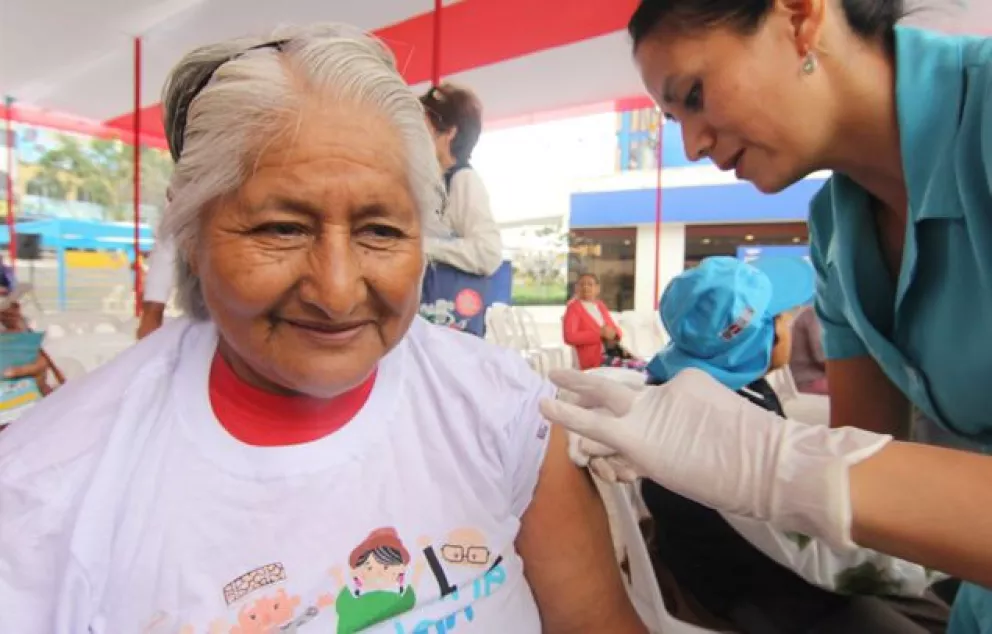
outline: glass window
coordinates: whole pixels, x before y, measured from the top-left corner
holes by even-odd
[[[601,294],[600,299],[613,311],[632,310],[634,306],[636,238],[636,229],[632,227],[609,229],[577,229],[569,232],[568,293],[569,298],[573,295],[575,283],[581,273],[594,273],[600,280]]]
[[[808,229],[806,223],[760,223],[754,224],[702,225],[686,226],[686,268],[694,266],[705,257],[722,255],[737,257],[739,247],[758,246],[777,246],[800,247],[808,244]]]

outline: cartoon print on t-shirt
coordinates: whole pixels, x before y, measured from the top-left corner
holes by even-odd
[[[354,549],[349,557],[350,583],[345,580],[340,568],[333,569],[331,573],[340,589],[333,603],[338,616],[337,634],[351,634],[408,612],[416,605],[416,594],[414,588],[423,569],[421,561],[415,565],[412,580],[407,577],[412,558],[394,528],[386,527],[372,531],[365,540]],[[324,596],[318,605],[325,606],[331,603],[331,598]]]
[[[443,560],[451,565],[467,567],[484,568],[489,565],[491,557],[486,538],[480,530],[473,528],[459,528],[450,532],[446,538],[445,544],[441,546],[441,555]]]
[[[446,616],[439,620],[421,620],[405,624],[397,623],[395,630],[396,634],[414,634],[426,632],[439,632],[450,633],[461,630],[462,625],[474,622],[476,618],[476,603],[489,597],[507,582],[507,575],[502,556],[493,553],[483,532],[477,528],[463,527],[451,530],[440,545],[422,544],[424,556],[437,582],[442,601],[449,602],[456,607]]]
[[[503,558],[497,555],[494,559],[485,536],[479,529],[468,527],[455,528],[448,533],[443,544],[438,548],[430,544],[424,548],[424,555],[437,582],[442,598],[455,594],[458,589],[448,574],[455,575],[460,569],[491,570],[499,568]]]
[[[300,605],[301,598],[297,596],[289,596],[284,589],[280,588],[276,593],[260,596],[251,603],[242,607],[237,616],[238,624],[230,629],[230,634],[267,634],[280,629],[294,620],[296,608]]]

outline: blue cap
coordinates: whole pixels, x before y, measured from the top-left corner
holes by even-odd
[[[662,322],[671,338],[670,343],[650,361],[646,369],[654,378],[667,381],[686,368],[693,367],[703,370],[731,389],[738,390],[768,373],[774,342],[774,319],[777,315],[810,302],[815,293],[815,276],[811,265],[804,258],[770,257],[747,263],[732,257],[705,258],[698,267],[686,271],[673,279],[664,292],[659,307]]]

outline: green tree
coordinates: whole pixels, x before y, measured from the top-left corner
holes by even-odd
[[[49,196],[65,198],[69,188],[75,187],[78,199],[98,204],[103,207],[105,220],[130,221],[133,213],[133,147],[114,140],[92,139],[84,142],[76,137],[61,135],[57,146],[47,151],[39,160],[39,170],[33,181],[46,192],[61,192],[61,196]],[[172,163],[166,153],[153,148],[143,147],[141,155],[141,203],[161,208],[164,204],[166,187],[172,171]]]

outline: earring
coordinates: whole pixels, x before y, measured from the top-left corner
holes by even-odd
[[[806,75],[812,75],[816,71],[818,64],[817,59],[814,53],[810,50],[806,55],[803,61],[802,68],[802,72]]]

